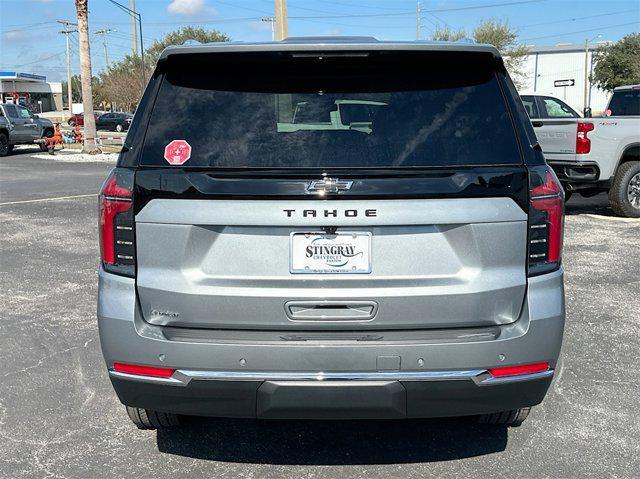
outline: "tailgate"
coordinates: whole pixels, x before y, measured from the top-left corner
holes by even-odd
[[[153,199],[136,215],[136,237],[138,262],[137,285],[142,313],[149,323],[184,327],[283,330],[326,329],[359,330],[461,327],[510,323],[518,318],[526,290],[525,262],[526,254],[527,216],[511,198],[372,200],[187,200]],[[291,271],[292,232],[326,232],[328,226],[331,233],[353,232],[370,234],[370,272],[296,274]],[[316,217],[302,216],[305,211],[316,211]],[[332,212],[330,218],[324,218],[324,210]],[[366,211],[375,211],[375,216],[366,216]]]

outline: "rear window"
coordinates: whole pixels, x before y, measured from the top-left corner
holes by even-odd
[[[606,116],[640,116],[640,88],[638,89],[615,91],[610,101]]]
[[[426,54],[365,53],[348,56],[322,56],[315,54],[236,54],[180,55],[168,61],[147,129],[141,163],[146,165],[169,166],[164,157],[165,148],[172,140],[185,140],[191,147],[191,156],[183,166],[223,168],[391,168],[466,165],[519,164],[521,160],[512,122],[503,97],[491,54],[434,52]]]

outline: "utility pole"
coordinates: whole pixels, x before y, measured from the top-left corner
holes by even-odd
[[[288,36],[288,28],[287,5],[286,0],[275,0],[276,24],[276,40],[280,41],[284,39]]]
[[[262,17],[261,20],[263,22],[270,22],[271,26],[271,31],[272,41],[275,41],[275,26],[276,18],[272,16],[268,17]]]
[[[583,114],[586,118],[586,115],[591,113],[587,110],[590,109],[590,95],[591,85],[589,71],[589,43],[592,41],[602,37],[602,35],[598,35],[590,39],[585,39],[585,48],[584,71],[584,87],[583,110]]]
[[[102,37],[102,41],[104,52],[105,59],[105,63],[107,70],[110,66],[108,57],[108,53],[106,41],[106,34],[107,34],[112,32],[116,30],[108,29],[102,29],[95,31],[95,34],[100,34]]]
[[[93,154],[101,152],[96,143],[96,130],[92,92],[92,79],[90,49],[88,27],[88,0],[75,0],[75,4],[78,20],[79,44],[79,51],[81,71],[82,100],[83,104],[84,126],[84,143],[82,152]]]
[[[588,60],[589,54],[589,41],[585,39],[585,50],[584,73],[584,89],[583,110],[583,114],[586,118],[588,105],[587,104],[588,100],[589,82]]]
[[[70,30],[68,26],[77,26],[77,23],[67,21],[63,20],[56,21],[66,27],[61,31],[59,33],[65,34],[66,40],[66,57],[67,79],[67,91],[68,97],[69,117],[73,116],[72,106],[73,102],[72,95],[71,72],[70,63],[70,53],[69,34],[78,31],[76,30]]]
[[[420,2],[416,2],[416,40],[420,40],[420,36],[421,34],[420,30],[421,26],[421,6]]]
[[[131,12],[131,23],[132,43],[132,52],[134,57],[138,55],[137,42],[136,23],[136,19],[135,15]],[[135,0],[130,0],[130,5],[129,10],[132,12],[135,12]]]

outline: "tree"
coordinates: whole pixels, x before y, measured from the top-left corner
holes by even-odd
[[[105,97],[104,90],[101,79],[93,75],[92,82],[93,100],[94,106],[104,104],[108,99]],[[71,77],[72,93],[72,98],[74,104],[82,101],[81,86],[81,79],[79,75],[74,75]],[[62,91],[63,103],[68,103],[67,98],[67,81],[62,81]]]
[[[494,45],[504,57],[505,66],[516,86],[521,87],[526,79],[526,75],[524,71],[524,62],[528,53],[528,48],[524,45],[517,43],[518,33],[510,28],[508,23],[495,20],[489,20],[480,23],[474,31],[473,36],[476,42]]]
[[[216,30],[207,30],[203,28],[199,28],[188,26],[167,34],[162,40],[155,40],[149,48],[145,50],[145,55],[148,56],[151,64],[155,65],[161,53],[167,46],[174,45],[180,45],[189,40],[194,40],[201,43],[222,42],[231,41],[230,37]]]
[[[598,48],[593,57],[595,65],[593,75],[591,80],[600,88],[604,90],[611,91],[616,87],[624,85],[636,84],[640,83],[640,32],[627,35],[617,42],[612,44],[602,46]]]
[[[81,102],[81,81],[79,75],[73,75],[71,78],[72,93],[72,97],[73,103]],[[68,103],[67,82],[63,80],[62,85],[62,93],[63,103]]]
[[[191,27],[185,27],[168,34],[161,40],[153,42],[149,48],[145,49],[144,67],[141,57],[137,55],[128,55],[118,62],[114,63],[106,70],[100,74],[100,81],[104,97],[109,99],[109,102],[114,102],[120,107],[131,111],[134,110],[162,51],[169,45],[179,45],[190,39],[204,43],[226,41],[231,40],[228,36],[217,31]]]
[[[524,64],[525,58],[528,53],[528,48],[518,43],[518,35],[517,31],[510,28],[508,23],[495,20],[482,21],[473,31],[473,38],[476,42],[494,45],[504,57],[505,66],[516,86],[520,87],[526,79],[526,75],[524,71]],[[443,29],[437,28],[432,35],[432,40],[451,41],[457,41],[467,36],[464,30],[454,32],[447,27]]]
[[[152,71],[150,65],[146,63],[144,71],[145,77],[141,75],[142,70],[141,57],[137,56],[127,55],[124,59],[114,64],[107,71],[102,73],[100,77],[104,97],[117,104],[119,108],[132,111],[137,103]]]
[[[79,55],[80,59],[81,73],[81,84],[84,119],[84,142],[82,152],[93,154],[100,152],[95,140],[96,136],[96,129],[93,104],[90,50],[88,30],[88,0],[75,0],[75,4],[78,20]]]
[[[464,30],[459,30],[455,32],[448,27],[442,28],[437,26],[436,29],[432,34],[431,39],[437,41],[443,41],[454,42],[462,39],[466,37]]]

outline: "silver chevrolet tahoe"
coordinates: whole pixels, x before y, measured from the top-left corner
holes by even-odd
[[[163,52],[136,113],[117,164],[104,183],[100,196],[101,263],[97,314],[102,348],[111,383],[138,428],[157,428],[177,425],[183,415],[283,419],[373,419],[471,416],[485,423],[518,426],[545,396],[557,368],[565,317],[561,258],[564,206],[562,188],[543,156],[526,113],[497,51],[489,45],[417,42],[386,42],[362,38],[294,38],[272,43],[223,43],[169,47]],[[339,104],[376,105],[337,123],[331,121]],[[305,129],[277,127],[290,123],[300,104],[304,104]]]

